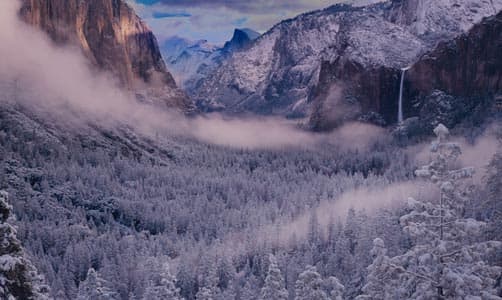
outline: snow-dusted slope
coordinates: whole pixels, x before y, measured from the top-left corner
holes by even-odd
[[[257,113],[302,116],[307,114],[314,87],[318,84],[319,71],[322,61],[333,61],[342,58],[369,68],[380,66],[399,68],[409,65],[416,61],[421,54],[431,49],[441,41],[448,40],[466,31],[485,16],[489,16],[502,9],[502,0],[390,0],[366,6],[336,5],[323,10],[301,15],[293,19],[281,22],[261,37],[247,50],[236,53],[222,63],[221,67],[208,74],[193,93],[197,102],[209,107],[213,106],[233,112],[252,111]]]
[[[248,28],[242,29],[235,29],[234,34],[231,40],[225,43],[224,47],[219,47],[211,44],[206,40],[192,41],[178,37],[172,37],[165,42],[162,48],[163,55],[169,69],[173,74],[178,84],[182,86],[189,92],[194,89],[198,82],[213,70],[219,66],[222,61],[232,53],[243,49],[247,46],[254,40],[258,38],[260,34]]]
[[[201,65],[211,63],[211,58],[217,56],[218,47],[210,44],[205,40],[192,41],[178,37],[172,37],[165,42],[162,48],[162,53],[168,67],[171,71],[176,81],[179,85],[184,87],[186,82],[195,76]]]
[[[395,1],[386,16],[389,20],[407,28],[412,33],[430,41],[435,41],[439,38],[451,38],[452,35],[458,35],[459,32],[464,32],[468,30],[476,23],[480,22],[483,17],[494,15],[502,9],[502,1],[498,0],[408,0],[404,1]]]

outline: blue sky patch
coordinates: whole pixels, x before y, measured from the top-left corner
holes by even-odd
[[[152,14],[153,18],[157,19],[168,18],[174,18],[187,17],[191,17],[191,14],[186,12],[174,12],[176,13],[168,12],[164,12],[154,11]]]

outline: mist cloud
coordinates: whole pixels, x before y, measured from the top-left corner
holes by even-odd
[[[1,1],[0,6],[0,78],[3,92],[0,97],[0,101],[15,101],[40,110],[44,109],[51,115],[57,114],[59,118],[71,118],[74,123],[81,119],[85,125],[88,121],[97,122],[103,126],[127,125],[145,134],[186,135],[208,143],[233,147],[258,148],[309,147],[324,142],[339,144],[344,147],[353,148],[365,147],[384,131],[379,128],[361,124],[350,124],[331,134],[313,134],[299,129],[296,124],[282,119],[272,118],[253,118],[233,119],[225,118],[219,115],[203,116],[187,119],[176,113],[157,109],[149,105],[139,103],[127,92],[120,89],[110,75],[93,69],[80,50],[72,47],[58,47],[42,32],[22,22],[17,15],[20,5],[18,1]]]
[[[349,209],[353,208],[357,211],[364,210],[366,213],[371,214],[384,207],[393,207],[397,205],[402,205],[410,197],[423,197],[425,193],[434,193],[434,188],[424,188],[424,185],[414,181],[403,182],[377,187],[364,187],[346,192],[336,199],[322,201],[319,206],[312,211],[307,212],[292,222],[279,227],[279,243],[284,245],[290,242],[293,236],[301,240],[306,238],[309,221],[313,212],[316,214],[319,224],[324,231],[331,222],[344,221],[348,213]]]
[[[138,102],[130,95],[118,88],[114,80],[107,74],[94,70],[78,49],[57,47],[41,32],[21,22],[18,18],[19,3],[15,1],[0,1],[0,80],[2,90],[0,101],[19,101],[32,107],[43,108],[59,116],[74,117],[78,115],[84,121],[92,120],[106,126],[115,126],[119,124],[126,124],[146,134],[160,133],[186,135],[208,143],[232,147],[260,148],[310,147],[326,143],[333,143],[345,149],[364,149],[387,135],[384,129],[362,123],[349,123],[330,134],[313,134],[297,128],[294,123],[277,118],[257,118],[229,119],[220,115],[204,116],[188,119],[172,112],[162,111]],[[403,182],[389,185],[385,187],[367,187],[349,191],[336,198],[322,200],[319,206],[313,209],[317,215],[321,226],[326,227],[332,218],[344,218],[349,208],[364,209],[370,213],[382,207],[395,205],[404,202],[408,197],[435,191],[431,189],[423,188],[416,182]],[[278,243],[288,243],[293,235],[299,238],[304,238],[311,211],[307,209],[300,217],[286,223],[267,226],[256,234],[258,241],[270,238],[271,234],[279,236]],[[486,164],[496,150],[496,141],[488,135],[473,145],[464,142],[462,163],[480,168]],[[239,231],[236,237],[230,235],[225,248],[238,252],[246,247],[242,242],[242,235]],[[414,148],[416,160],[428,162],[428,144]],[[19,90],[12,91],[14,84]],[[53,122],[58,122],[58,118],[53,118]]]
[[[490,127],[486,132],[472,143],[469,142],[463,138],[454,137],[450,140],[460,145],[462,153],[458,159],[458,167],[473,167],[475,170],[475,174],[473,180],[478,183],[482,180],[486,172],[486,168],[495,154],[499,149],[500,145],[496,138],[495,127]],[[414,159],[418,165],[424,165],[428,163],[434,154],[430,152],[430,143],[423,143],[413,147],[409,147],[407,150]]]
[[[157,109],[149,105],[139,103],[128,93],[118,88],[115,81],[108,74],[94,70],[80,50],[72,47],[63,48],[54,45],[44,33],[24,23],[18,17],[19,1],[0,1],[0,81],[3,91],[0,95],[0,101],[17,101],[38,109],[44,108],[51,114],[73,118],[79,117],[85,124],[91,120],[105,126],[127,125],[145,134],[185,135],[205,142],[225,146],[254,149],[259,148],[311,147],[327,143],[338,145],[343,149],[364,149],[388,135],[384,129],[372,125],[357,123],[348,123],[329,134],[315,134],[299,129],[294,122],[276,118],[252,118],[230,119],[219,115],[203,116],[187,119],[176,113]],[[470,151],[468,146],[464,151],[464,159],[477,158],[480,151],[488,151],[487,156],[494,153],[494,142],[489,140],[480,143],[481,147]],[[17,87],[16,96],[12,90],[13,81]]]

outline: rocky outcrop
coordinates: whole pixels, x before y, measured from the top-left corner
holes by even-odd
[[[439,22],[445,22],[436,14],[431,14],[431,18],[425,18],[421,25],[417,25],[417,19],[409,16],[409,10],[420,10],[416,1],[395,1],[395,8],[387,16],[392,21],[409,27],[409,31],[423,37],[425,50],[439,38],[433,49],[413,59],[396,66],[386,64],[364,65],[342,53],[332,61],[326,61],[322,64],[318,83],[312,98],[312,112],[309,125],[316,130],[324,130],[332,128],[342,122],[339,109],[335,115],[331,109],[333,99],[330,94],[334,88],[344,90],[335,101],[347,103],[351,99],[358,99],[352,102],[358,109],[359,115],[351,116],[381,124],[391,124],[397,122],[397,114],[401,73],[400,67],[413,66],[405,73],[404,90],[404,117],[430,114],[427,118],[434,115],[449,115],[449,121],[442,120],[452,126],[471,108],[488,96],[500,92],[502,64],[500,53],[502,43],[500,21],[500,14],[484,19],[465,33],[448,40],[444,39],[451,33],[468,27],[464,22],[450,23],[442,34],[424,29],[424,26],[433,26]],[[452,98],[463,104],[452,103]],[[500,4],[495,3],[500,11]],[[446,13],[444,19],[449,20]]]
[[[231,40],[225,43],[225,44],[222,50],[226,52],[231,52],[240,50],[251,44],[251,42],[257,39],[260,35],[259,33],[247,28],[243,28],[245,29],[235,29]]]
[[[112,73],[120,84],[134,92],[142,99],[187,110],[191,105],[189,100],[182,91],[177,88],[174,79],[167,70],[160,53],[155,36],[148,27],[123,0],[23,0],[23,4],[20,14],[26,22],[45,31],[56,44],[71,44],[79,46],[91,63],[101,69]]]
[[[188,91],[189,91],[186,83],[198,77],[202,68],[206,65],[212,64],[213,58],[218,56],[218,47],[212,45],[206,40],[193,41],[175,36],[166,40],[162,45],[161,49],[163,56],[170,71],[173,75],[178,85]]]
[[[172,72],[175,77],[178,84],[183,87],[189,95],[198,87],[201,81],[219,67],[224,60],[229,57],[232,53],[243,50],[259,37],[259,33],[247,28],[243,29],[235,29],[232,39],[226,42],[223,47],[212,45],[206,40],[192,41],[177,37],[173,37],[166,40],[161,50],[163,53],[170,71]],[[215,110],[218,105],[199,105],[200,110]]]
[[[312,110],[309,120],[309,127],[317,131],[325,131],[333,128],[348,120],[361,119],[380,125],[386,125],[394,121],[397,115],[397,104],[399,93],[399,69],[391,67],[379,66],[370,68],[349,60],[340,58],[333,62],[324,62],[321,67],[319,82],[312,100]]]
[[[502,11],[495,16],[487,18],[472,28],[469,32],[451,41],[442,43],[433,51],[423,56],[408,72],[407,80],[408,90],[407,97],[418,97],[427,95],[436,89],[441,90],[451,95],[467,97],[477,95],[487,95],[502,92]]]
[[[202,107],[214,107],[229,113],[248,111],[261,114],[279,114],[286,115],[298,111],[300,115],[305,112],[304,105],[309,94],[308,86],[313,86],[317,79],[318,63],[319,55],[327,45],[335,43],[337,28],[334,18],[333,14],[322,12],[302,15],[295,19],[281,22],[255,41],[243,51],[237,52],[225,59],[221,66],[203,78],[192,93],[194,99]],[[339,6],[345,9],[352,9],[348,6]]]
[[[362,118],[377,119],[388,124],[395,121],[394,110],[397,106],[401,68],[417,62],[421,56],[435,48],[439,42],[450,40],[464,33],[485,17],[493,15],[502,8],[502,0],[389,0],[366,6],[335,5],[326,9],[305,14],[279,23],[244,50],[236,53],[224,61],[221,67],[207,75],[197,87],[193,95],[195,101],[216,103],[224,110],[231,113],[249,111],[260,114],[273,114],[294,117],[311,117],[313,128],[329,127],[338,122],[335,117],[328,121],[327,111],[332,111],[333,104],[325,100],[334,100],[352,113],[359,110]],[[345,102],[334,99],[332,91],[343,89],[342,97]],[[335,115],[344,115],[337,110]]]
[[[467,118],[482,118],[496,105],[496,101],[502,97],[502,11],[495,16],[487,18],[467,33],[449,42],[442,43],[433,51],[423,56],[408,72],[406,83],[405,98],[416,105],[408,105],[407,116],[419,116],[425,131],[429,131],[439,123],[452,127]],[[476,123],[480,120],[472,120]]]

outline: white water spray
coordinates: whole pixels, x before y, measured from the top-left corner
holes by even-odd
[[[398,111],[398,122],[400,125],[403,121],[403,105],[402,100],[404,83],[404,79],[406,71],[411,67],[406,67],[401,69],[402,71],[401,75],[400,88],[399,96]]]

